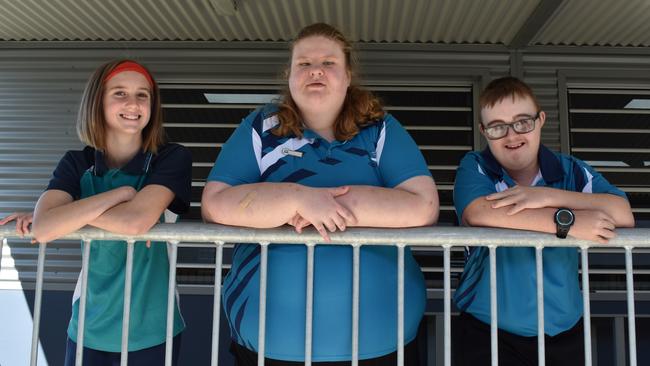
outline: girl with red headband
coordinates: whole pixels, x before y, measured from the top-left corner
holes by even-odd
[[[164,142],[164,135],[159,88],[147,69],[135,61],[121,60],[107,63],[99,67],[89,79],[82,98],[77,120],[77,131],[81,141],[87,145],[83,150],[67,152],[56,168],[46,190],[38,200],[33,217],[33,236],[41,243],[48,242],[88,225],[124,235],[137,235],[145,233],[156,223],[166,209],[178,214],[185,212],[189,207],[191,182],[191,154],[183,146]],[[83,362],[88,365],[114,365],[120,360],[126,251],[125,241],[93,240],[90,244],[87,297],[83,344]],[[164,359],[169,265],[165,243],[136,242],[134,248],[128,348],[129,365],[143,365],[162,364]],[[75,361],[80,288],[79,283],[73,296],[72,316],[69,323],[65,365],[73,365]],[[174,308],[174,341],[173,364],[177,363],[180,334],[185,325],[176,302]]]

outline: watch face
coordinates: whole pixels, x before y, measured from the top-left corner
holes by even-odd
[[[570,211],[566,210],[559,210],[556,214],[556,219],[559,225],[570,225],[573,223],[573,219],[574,219],[573,215]]]

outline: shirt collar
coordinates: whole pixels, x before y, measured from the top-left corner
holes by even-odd
[[[543,180],[548,183],[558,181],[564,177],[564,171],[560,159],[550,150],[540,143],[538,154],[538,159]],[[503,168],[491,152],[489,148],[486,148],[480,153],[485,163],[485,167],[492,175],[502,179],[503,177]]]
[[[151,152],[144,152],[140,150],[127,164],[123,166],[120,170],[131,175],[138,175],[147,173],[152,156]],[[110,170],[107,165],[104,154],[102,151],[96,149],[94,155],[95,159],[94,166],[94,173],[98,176],[103,176],[106,172]]]

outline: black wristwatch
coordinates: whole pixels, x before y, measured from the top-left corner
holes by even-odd
[[[556,226],[556,236],[563,239],[566,238],[571,226],[575,223],[575,216],[572,210],[565,208],[560,208],[555,212],[554,219]]]

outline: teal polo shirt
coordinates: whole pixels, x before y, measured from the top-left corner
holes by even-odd
[[[496,253],[498,328],[525,337],[537,336],[537,308],[536,261],[534,243],[528,248],[498,247]],[[582,316],[583,308],[582,297],[578,279],[578,266],[579,254],[577,248],[552,248],[543,249],[544,301],[545,333],[554,336],[573,327]],[[553,152],[541,144],[538,155],[540,171],[534,186],[547,187],[585,193],[606,193],[626,197],[625,193],[613,186],[600,174],[584,162],[574,157]],[[464,209],[475,199],[508,189],[516,184],[488,149],[481,152],[468,152],[461,161],[454,186],[454,201],[459,222],[461,222]],[[468,250],[465,267],[454,299],[459,309],[469,313],[485,323],[490,324],[490,293],[489,252],[487,247],[473,247]]]
[[[310,130],[305,130],[303,137],[278,137],[270,132],[278,123],[276,105],[268,105],[251,113],[239,126],[224,146],[207,180],[234,185],[262,182],[291,182],[313,187],[335,187],[345,185],[366,185],[392,188],[414,176],[430,176],[427,166],[415,143],[397,120],[390,115],[365,127],[351,140],[329,142]],[[306,247],[299,245],[270,245],[268,257],[268,278],[266,320],[265,356],[274,359],[293,361],[304,361],[306,274]],[[351,359],[352,279],[352,246],[319,245],[315,247],[313,309],[313,361],[342,361]],[[395,351],[397,343],[397,252],[395,247],[362,246],[360,256],[360,305],[359,354],[361,359],[375,358]],[[254,351],[258,350],[259,273],[259,245],[237,245],[234,250],[232,267],[223,284],[223,304],[234,341]],[[408,248],[405,255],[405,342],[413,340],[425,309],[426,297],[423,275]]]
[[[157,154],[139,153],[121,169],[107,169],[102,153],[89,147],[81,151],[69,151],[59,163],[47,188],[65,191],[75,199],[82,199],[123,186],[130,186],[138,190],[149,184],[161,184],[176,194],[168,209],[178,214],[185,212],[189,207],[191,180],[191,154],[182,145],[170,144],[162,146]],[[121,352],[121,342],[126,256],[126,246],[124,241],[110,240],[92,240],[90,250],[84,340],[84,347],[107,352]],[[147,248],[145,242],[136,242],[134,246],[134,256],[130,313],[128,351],[136,351],[158,345],[165,342],[169,267],[166,242],[152,242],[151,248]],[[79,306],[80,278],[72,299],[72,314],[68,329],[68,337],[76,343]],[[185,326],[176,300],[174,307],[174,335],[180,333]]]

